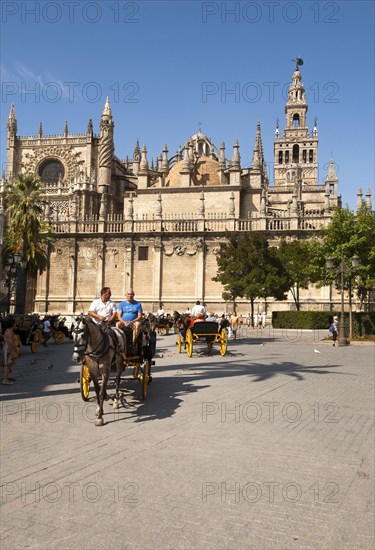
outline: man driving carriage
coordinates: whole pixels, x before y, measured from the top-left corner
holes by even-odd
[[[103,322],[109,324],[113,323],[117,316],[117,311],[115,303],[110,299],[111,295],[111,289],[108,287],[103,287],[101,291],[101,297],[93,301],[88,311],[88,315],[93,318],[96,323]]]
[[[117,315],[118,321],[116,325],[119,328],[129,327],[133,329],[133,345],[136,345],[138,336],[140,331],[141,321],[143,312],[141,303],[134,299],[135,294],[132,289],[128,289],[126,293],[126,300],[122,301],[119,306],[117,311]]]

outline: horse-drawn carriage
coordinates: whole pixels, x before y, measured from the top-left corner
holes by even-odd
[[[30,345],[31,353],[37,353],[39,349],[40,344],[43,344],[45,340],[43,333],[43,324],[38,315],[24,315],[16,318],[16,325],[14,330],[18,343],[26,346]],[[65,318],[61,319],[59,315],[50,316],[51,334],[53,337],[56,344],[62,344],[65,336],[65,332],[69,332],[67,328],[64,325]]]
[[[205,321],[197,322],[187,317],[184,322],[184,327],[178,332],[176,344],[178,352],[181,353],[182,347],[183,345],[185,347],[188,357],[192,357],[194,344],[204,342],[206,344],[208,353],[210,353],[214,343],[218,343],[220,355],[225,356],[227,349],[228,336],[225,328],[221,328],[217,322]]]
[[[103,401],[106,395],[106,390],[111,370],[116,372],[116,393],[114,399],[113,408],[120,408],[118,403],[120,399],[119,390],[122,372],[128,367],[132,368],[132,376],[141,382],[141,399],[146,399],[149,384],[152,380],[151,373],[151,366],[155,364],[154,359],[156,343],[156,334],[151,329],[150,324],[146,319],[142,320],[137,342],[133,343],[133,337],[132,328],[120,329],[96,322],[90,317],[81,315],[77,320],[78,325],[73,329],[75,345],[73,356],[81,361],[80,384],[81,396],[84,401],[88,401],[91,381],[94,385],[98,404],[96,425],[103,425]],[[98,384],[101,377],[101,386]]]
[[[148,313],[146,317],[149,321],[153,331],[157,331],[158,334],[163,335],[168,335],[170,331],[174,326],[174,319],[170,315],[170,314],[158,316],[151,313]]]

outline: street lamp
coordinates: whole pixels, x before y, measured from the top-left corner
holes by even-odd
[[[4,270],[6,274],[6,278],[4,282],[4,287],[7,288],[7,313],[10,314],[12,294],[15,292],[17,279],[20,270],[25,269],[27,265],[27,261],[23,258],[23,254],[19,252],[15,252],[7,257],[5,265]]]
[[[344,260],[343,247],[341,249],[341,254],[340,265],[336,268],[334,268],[334,260],[331,256],[327,258],[326,263],[326,267],[329,269],[334,269],[335,272],[340,274],[341,300],[341,307],[339,328],[338,337],[338,342],[339,346],[345,346],[349,344],[349,343],[345,336],[344,315],[344,292],[345,288],[344,281],[344,274],[350,274],[352,270],[344,264]],[[355,254],[351,259],[353,269],[359,266],[359,257]]]

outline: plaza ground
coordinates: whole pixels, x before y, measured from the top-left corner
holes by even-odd
[[[158,338],[154,377],[146,402],[139,399],[140,382],[128,378],[123,383],[122,407],[114,412],[109,401],[105,404],[105,426],[94,426],[95,401],[82,402],[78,381],[80,366],[71,360],[72,344],[67,341],[59,347],[53,343],[33,354],[25,347],[14,371],[17,381],[12,387],[1,386],[1,548],[6,549],[140,549],[371,550],[374,546],[374,346],[365,344],[336,348],[322,340],[327,332],[257,331],[243,329],[239,341],[229,343],[227,356],[221,357],[216,346],[210,356],[202,346],[195,346],[192,358],[177,353],[174,334]]]

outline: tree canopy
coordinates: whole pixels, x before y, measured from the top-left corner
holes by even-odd
[[[234,301],[236,297],[246,297],[250,302],[253,316],[253,303],[256,298],[262,298],[273,297],[278,300],[284,300],[289,287],[288,277],[275,249],[269,246],[267,237],[256,233],[250,234],[228,234],[227,242],[221,243],[217,257],[218,271],[216,276],[213,280],[221,282],[224,287],[223,297],[227,299],[229,295]]]
[[[31,175],[19,175],[14,182],[7,185],[4,195],[5,213],[6,220],[5,229],[3,255],[4,261],[9,254],[16,252],[22,252],[25,259],[30,270],[34,270],[38,269],[41,273],[47,268],[48,262],[48,254],[47,249],[48,245],[52,245],[54,238],[51,232],[51,228],[42,220],[44,203],[41,198],[40,186],[40,182]]]

